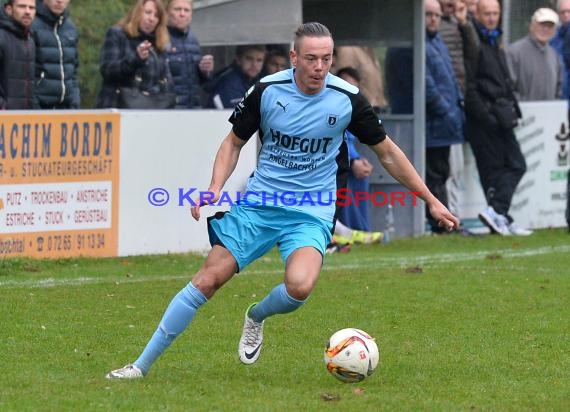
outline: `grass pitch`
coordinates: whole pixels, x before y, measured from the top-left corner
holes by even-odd
[[[400,240],[387,245],[355,246],[350,253],[327,256],[320,282],[306,305],[294,313],[271,318],[266,322],[264,347],[259,362],[250,366],[241,365],[236,355],[245,307],[262,297],[282,279],[282,264],[275,250],[234,278],[199,312],[194,321],[159,360],[145,379],[136,381],[106,381],[104,374],[135,359],[150,337],[171,298],[185,285],[204,258],[193,254],[102,259],[78,259],[47,261],[16,259],[0,261],[0,303],[2,310],[2,348],[0,354],[0,411],[290,411],[513,410],[570,411],[570,236],[564,229],[538,231],[529,238],[491,236],[466,238],[456,235]],[[325,342],[335,330],[354,326],[375,335],[381,354],[380,366],[372,376],[358,384],[342,384],[327,373],[322,359]]]

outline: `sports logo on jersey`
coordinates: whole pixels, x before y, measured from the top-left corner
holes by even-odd
[[[286,112],[287,108],[287,106],[291,103],[285,103],[285,104],[278,100],[276,101],[276,105],[283,109],[283,112]]]
[[[250,93],[254,90],[255,86],[256,85],[254,85],[250,87],[246,92],[244,96],[244,99],[248,97]]]
[[[328,127],[334,127],[336,124],[339,117],[339,115],[335,114],[328,114],[327,117],[327,123]]]
[[[242,113],[243,110],[245,106],[243,100],[236,105],[234,109],[233,116],[234,118],[238,118]]]

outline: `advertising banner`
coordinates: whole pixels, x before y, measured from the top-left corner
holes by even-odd
[[[3,114],[0,118],[0,257],[21,256],[48,258],[80,256],[117,256],[118,228],[120,115],[116,113],[92,114],[50,112],[29,114]]]

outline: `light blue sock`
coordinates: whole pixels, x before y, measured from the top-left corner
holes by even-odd
[[[251,309],[249,313],[249,317],[258,322],[262,321],[266,318],[275,314],[283,314],[291,312],[295,310],[299,307],[304,304],[306,300],[299,300],[292,297],[287,293],[285,285],[282,283],[277,286],[260,302]]]
[[[146,375],[153,364],[156,360],[170,345],[179,334],[184,331],[192,320],[198,308],[202,305],[207,302],[206,297],[190,282],[174,297],[165,312],[157,329],[149,341],[141,354],[134,364]]]

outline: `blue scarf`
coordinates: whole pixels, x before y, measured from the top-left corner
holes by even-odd
[[[499,38],[500,38],[502,34],[502,29],[498,28],[490,30],[486,28],[478,22],[475,21],[475,26],[482,36],[483,40],[487,41],[490,45],[494,47],[498,47],[499,42]]]

